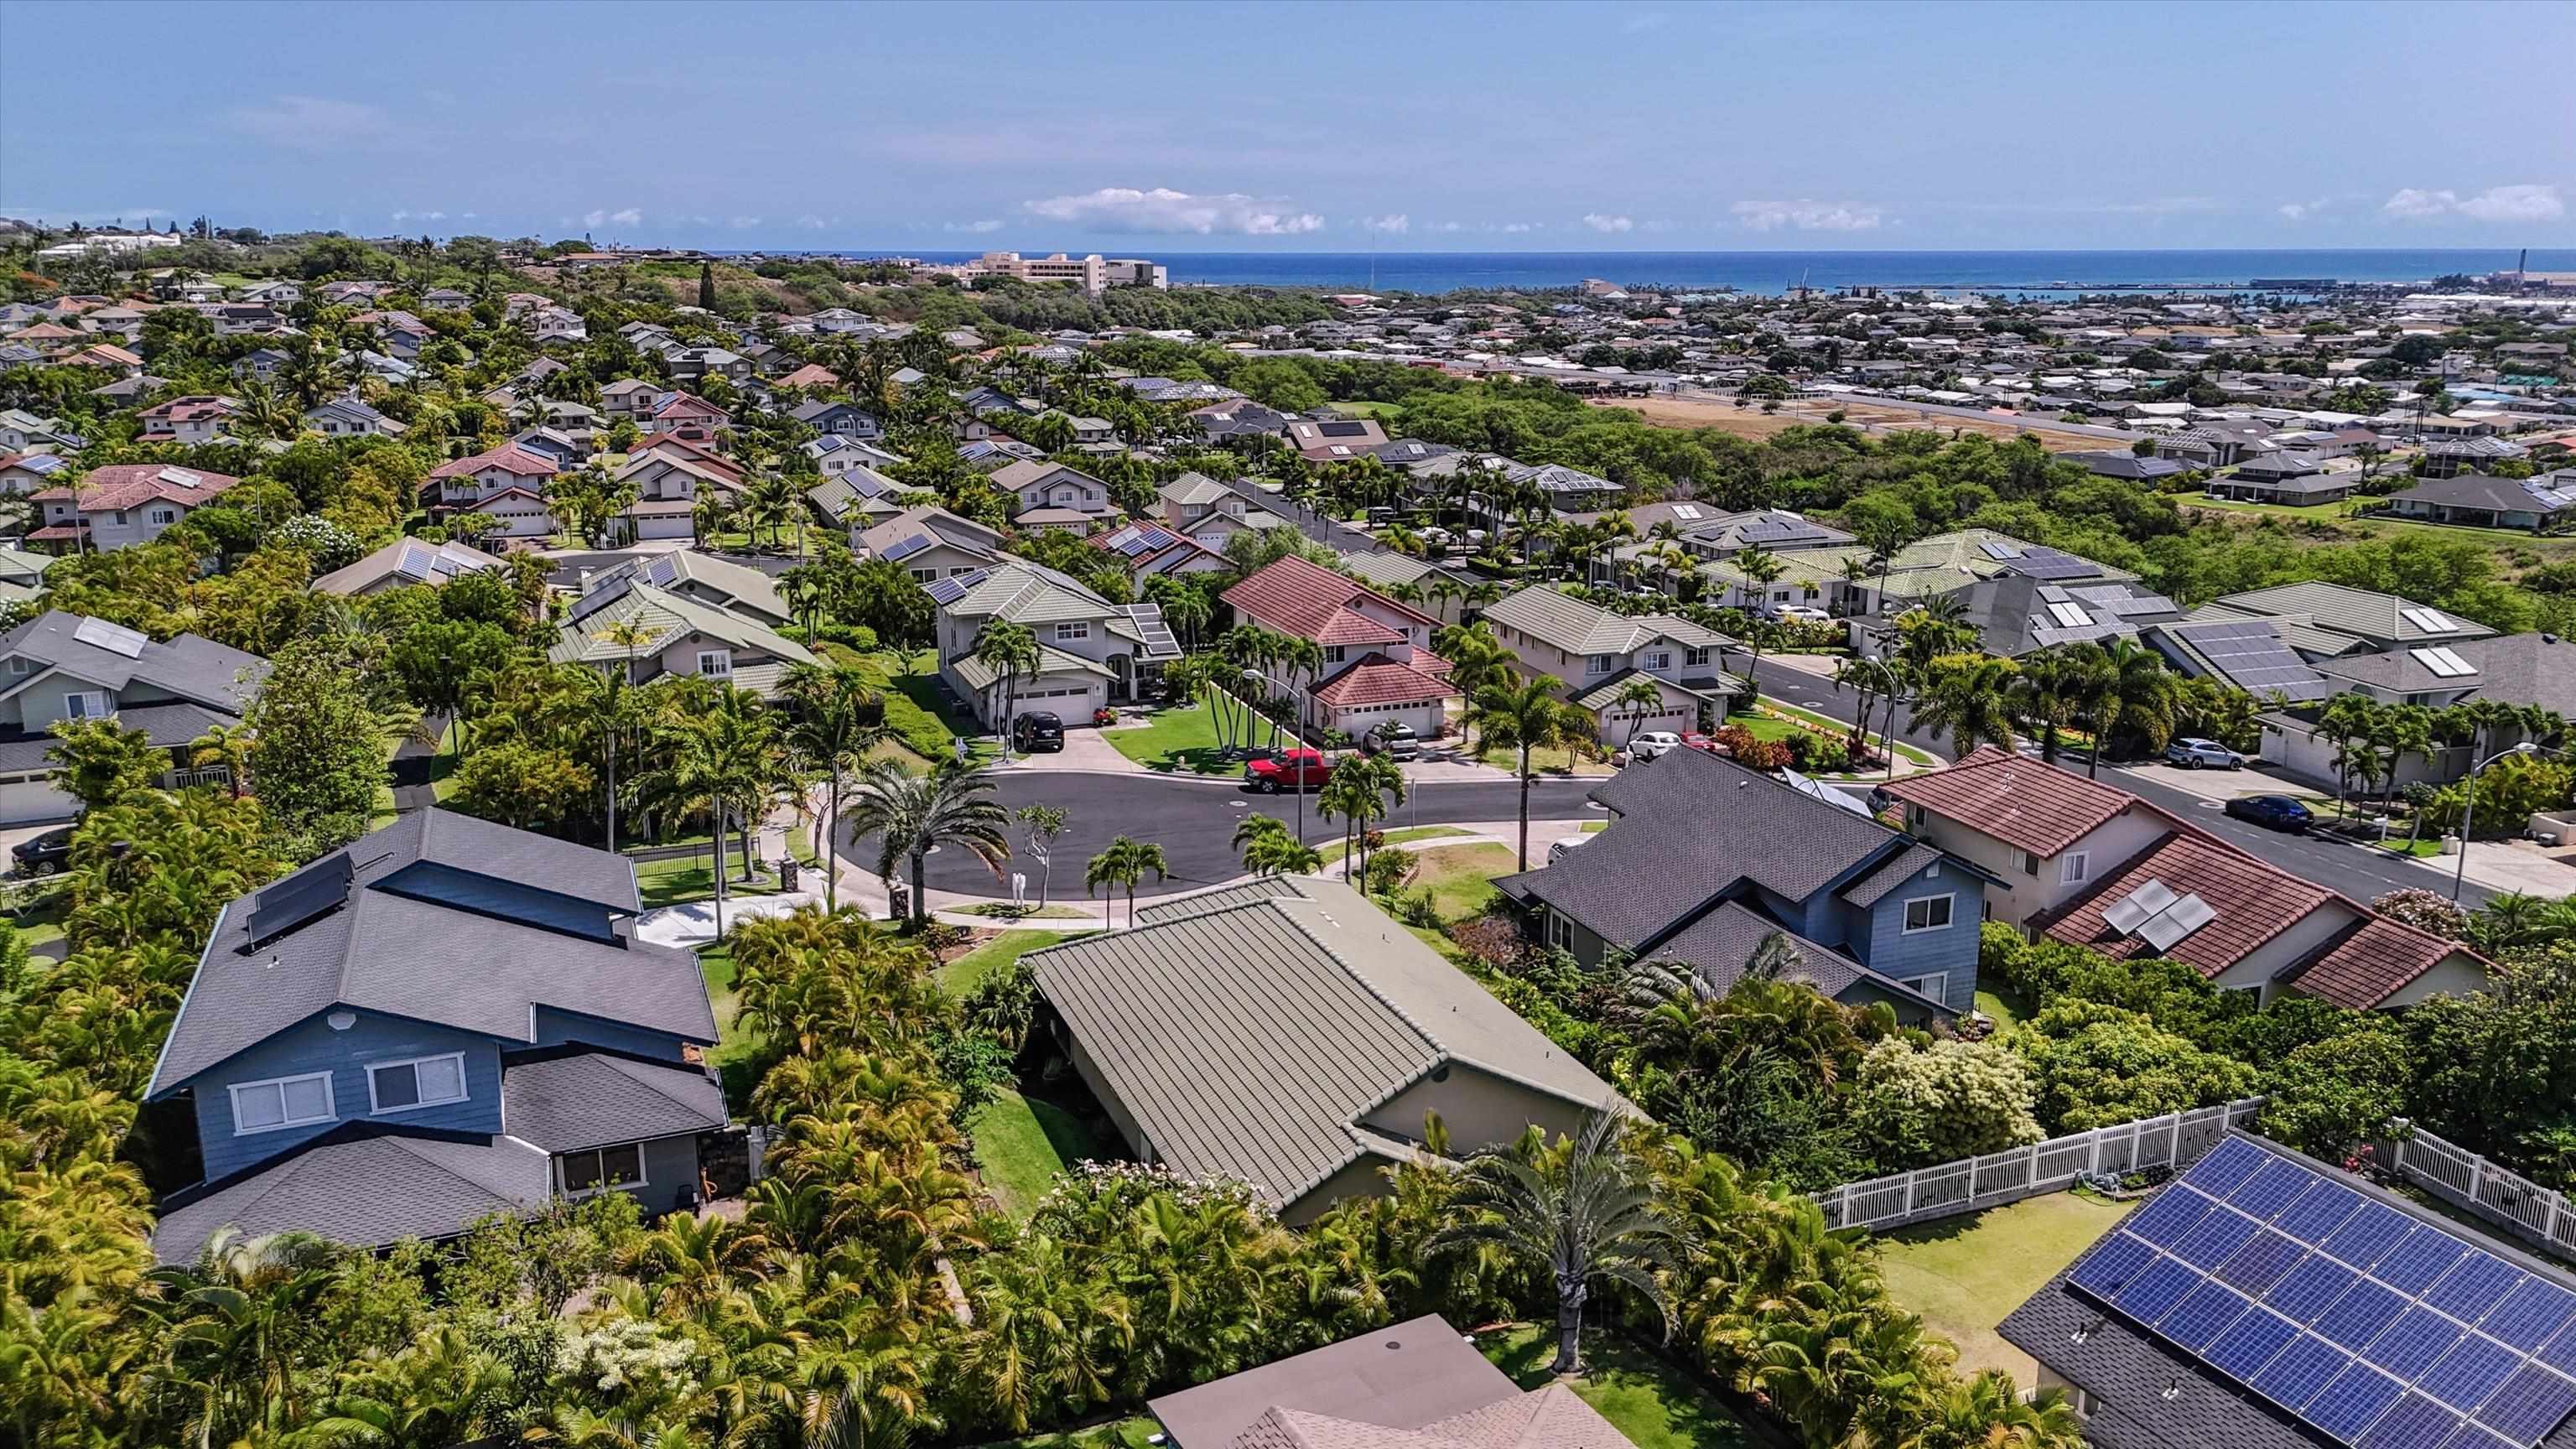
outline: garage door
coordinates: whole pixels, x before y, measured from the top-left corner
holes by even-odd
[[[1636,733],[1659,730],[1679,732],[1695,728],[1696,710],[1693,705],[1658,712],[1648,712],[1641,719],[1629,710],[1618,710],[1605,720],[1602,735],[1604,743],[1615,746],[1624,743]]]
[[[78,813],[78,803],[73,797],[53,784],[49,778],[21,778],[0,783],[0,824],[15,825],[70,819]]]

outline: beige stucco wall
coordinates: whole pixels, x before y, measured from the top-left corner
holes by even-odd
[[[2381,1009],[2391,1009],[2416,1005],[2437,995],[2465,995],[2485,989],[2488,984],[2486,972],[2465,952],[2454,952],[2415,981],[2397,991],[2381,1004]]]
[[[1452,1154],[1462,1154],[1482,1146],[1514,1140],[1534,1123],[1553,1136],[1578,1130],[1588,1108],[1465,1064],[1451,1063],[1443,1082],[1426,1075],[1362,1119],[1363,1125],[1402,1139],[1420,1141],[1428,1112],[1437,1112],[1448,1130]]]

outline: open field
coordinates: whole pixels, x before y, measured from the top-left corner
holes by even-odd
[[[2050,419],[1997,415],[1985,420],[1919,413],[1915,409],[1881,402],[1853,402],[1817,399],[1782,403],[1777,413],[1763,414],[1758,401],[1739,409],[1731,398],[1696,396],[1602,399],[1595,405],[1628,409],[1659,425],[1688,428],[1711,428],[1750,439],[1763,440],[1794,426],[1824,423],[1828,412],[1843,411],[1845,425],[1867,432],[1918,430],[1948,433],[1955,429],[2007,440],[2025,432],[2038,436],[2044,448],[2056,452],[2096,450],[2120,445],[2102,439],[2050,428]]]
[[[1994,1332],[2000,1321],[2095,1241],[2135,1204],[2111,1202],[2087,1193],[2058,1192],[1969,1215],[1904,1228],[1879,1239],[1881,1269],[1889,1295],[1958,1347],[1962,1371],[2003,1368],[2023,1387],[2036,1387],[2036,1363]]]

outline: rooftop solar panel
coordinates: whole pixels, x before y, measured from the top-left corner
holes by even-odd
[[[2576,1409],[2576,1384],[2539,1366],[2527,1364],[2511,1376],[2475,1413],[2475,1419],[2518,1443],[2529,1443],[2544,1435]]]
[[[2304,1335],[2288,1343],[2249,1383],[2257,1392],[2294,1411],[2306,1405],[2349,1362],[2345,1354],[2321,1338]]]
[[[2275,1227],[2304,1243],[2320,1242],[2349,1220],[2364,1201],[2359,1194],[2339,1184],[2314,1179],[2292,1205],[2277,1216]],[[2395,1231],[2401,1234],[2404,1228],[2403,1216],[2397,1216]]]
[[[2504,1343],[2528,1353],[2576,1318],[2576,1294],[2536,1278],[2528,1278],[2480,1324],[2482,1330]]]
[[[2176,1256],[2204,1271],[2213,1270],[2256,1234],[2260,1226],[2251,1219],[2236,1213],[2213,1211],[2205,1216],[2172,1250]]]
[[[2352,1441],[2405,1395],[2404,1385],[2368,1365],[2356,1362],[2346,1365],[2307,1406],[2302,1417],[2339,1440]]]
[[[2285,1346],[2300,1335],[2297,1326],[2278,1315],[2257,1307],[2232,1323],[2206,1353],[2207,1361],[2226,1375],[2247,1382]]]
[[[931,548],[937,540],[926,534],[915,534],[902,539],[888,547],[880,556],[885,561],[898,562]]]
[[[2198,1278],[2189,1266],[2173,1258],[2160,1258],[2142,1270],[2124,1286],[2113,1301],[2122,1311],[2143,1322],[2152,1324],[2175,1306],[2195,1285]]]
[[[2365,1349],[2363,1357],[2411,1380],[2432,1367],[2463,1335],[2458,1325],[2430,1310],[2415,1305]]]
[[[2501,1259],[2485,1253],[2471,1251],[2423,1296],[2427,1304],[2474,1326],[2501,1303],[2509,1293],[2529,1279],[2527,1274]]]
[[[2392,1405],[2358,1439],[2359,1449],[2439,1449],[2461,1427],[2461,1416],[2422,1394],[2409,1392]]]
[[[355,872],[346,851],[316,864],[299,875],[255,895],[248,927],[251,942],[270,941],[345,901]]]
[[[2387,1287],[2363,1279],[2342,1295],[2313,1326],[2315,1332],[2347,1349],[2358,1353],[2407,1308],[2408,1300]]]
[[[2473,1334],[2466,1336],[2430,1370],[2417,1380],[2423,1390],[2465,1414],[2476,1409],[2525,1362],[2519,1354],[2486,1338]]]
[[[2283,1161],[2274,1161],[2265,1165],[2230,1194],[2228,1201],[2241,1212],[2268,1223],[2300,1197],[2314,1179],[2294,1165]]]
[[[2457,1263],[2465,1252],[2458,1242],[2436,1228],[2418,1228],[2371,1267],[2372,1274],[2396,1289],[2411,1294],[2421,1294]]]
[[[2171,1341],[2186,1348],[2201,1349],[2213,1341],[2251,1306],[2250,1300],[2219,1283],[2204,1280],[2157,1324],[2157,1331]]]
[[[2259,1295],[2268,1291],[2308,1250],[2277,1231],[2258,1234],[2221,1265],[2216,1276],[2250,1294]]]
[[[2313,1254],[2304,1259],[2265,1296],[2265,1302],[2275,1310],[2303,1324],[2314,1324],[2358,1279],[2356,1274],[2326,1258]]]
[[[2381,1203],[2360,1203],[2357,1209],[2331,1234],[2323,1238],[2322,1247],[2338,1259],[2364,1269],[2370,1268],[2385,1254],[2409,1235],[2412,1226],[2405,1215]],[[2358,1194],[2351,1195],[2359,1202]]]
[[[2179,1186],[2160,1195],[2125,1226],[2128,1232],[2152,1245],[2166,1247],[2180,1241],[2210,1208],[2210,1199],[2198,1192]]]
[[[2463,1424],[2458,1433],[2444,1443],[2443,1449],[2518,1449],[2521,1444],[2528,1441],[2505,1438],[2475,1423]]]

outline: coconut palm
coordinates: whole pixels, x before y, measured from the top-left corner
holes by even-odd
[[[2011,661],[1984,655],[1950,655],[1934,660],[1908,714],[1908,731],[1924,730],[1949,734],[1954,754],[1964,756],[1981,744],[1995,744],[2010,749],[2017,739],[2012,693],[2018,669]]]
[[[1023,624],[997,617],[988,620],[976,636],[969,656],[993,672],[995,685],[1002,691],[998,707],[989,688],[986,697],[987,711],[993,719],[1004,759],[1010,759],[1011,708],[1022,673],[1034,673],[1039,663],[1039,647],[1034,633]]]
[[[234,799],[242,798],[244,781],[247,777],[252,735],[246,726],[215,724],[190,744],[190,764],[199,769],[221,767],[226,771],[230,793]]]
[[[1120,835],[1101,853],[1088,861],[1085,879],[1087,893],[1097,893],[1111,886],[1124,886],[1130,913],[1130,929],[1135,925],[1134,894],[1144,873],[1150,870],[1158,881],[1168,879],[1168,863],[1161,846]]]
[[[1628,680],[1619,687],[1606,707],[1613,711],[1626,710],[1630,716],[1629,738],[1633,739],[1646,714],[1660,710],[1663,702],[1661,689],[1652,678],[1640,676]]]
[[[822,776],[826,787],[822,866],[827,910],[837,908],[837,851],[841,815],[849,773],[864,765],[866,752],[885,736],[880,714],[881,696],[855,669],[798,664],[790,668],[784,680],[788,719],[784,745]]]
[[[1656,1275],[1678,1261],[1679,1234],[1657,1209],[1655,1189],[1644,1165],[1623,1141],[1623,1121],[1607,1109],[1590,1114],[1575,1137],[1548,1144],[1535,1127],[1514,1143],[1477,1149],[1465,1158],[1459,1169],[1451,1219],[1424,1244],[1427,1259],[1474,1253],[1499,1256],[1551,1281],[1557,1297],[1558,1352],[1552,1369],[1559,1375],[1579,1373],[1582,1312],[1596,1281],[1624,1284],[1662,1316],[1668,1331],[1673,1310]]]
[[[1249,813],[1237,826],[1230,843],[1240,852],[1245,868],[1256,876],[1311,873],[1321,867],[1321,854],[1297,839],[1285,822],[1276,817]]]
[[[862,767],[849,808],[852,834],[880,836],[879,876],[890,881],[897,860],[907,863],[911,891],[910,916],[916,927],[928,920],[923,885],[924,860],[932,847],[954,845],[969,851],[999,879],[1002,862],[1009,858],[1006,811],[989,798],[994,788],[990,781],[951,766],[918,776],[892,760],[879,760]]]
[[[1499,745],[1518,752],[1518,869],[1527,870],[1529,818],[1530,760],[1532,751],[1562,745],[1575,728],[1572,710],[1554,696],[1561,682],[1547,675],[1490,681],[1473,696],[1469,719],[1478,728],[1481,746]]]
[[[686,808],[706,808],[712,820],[715,930],[719,940],[724,936],[724,908],[727,880],[725,850],[730,819],[741,816],[747,872],[749,837],[781,776],[784,761],[774,722],[756,696],[727,684],[708,711],[691,717],[678,733],[672,757],[665,769],[667,791]]]
[[[189,1439],[203,1449],[260,1431],[275,1434],[297,1419],[298,1362],[313,1333],[314,1306],[329,1286],[340,1251],[316,1235],[294,1232],[255,1237],[225,1227],[209,1240],[195,1263],[154,1273],[173,1312],[164,1352],[168,1378],[188,1396],[187,1424]]]

